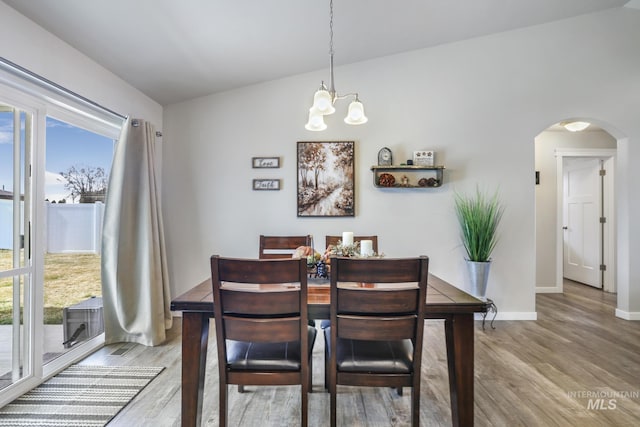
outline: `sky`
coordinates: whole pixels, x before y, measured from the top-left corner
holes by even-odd
[[[65,199],[70,203],[69,191],[64,188],[64,179],[60,176],[60,172],[67,171],[71,166],[102,167],[108,176],[112,161],[115,142],[111,139],[55,119],[47,116],[46,123],[45,197],[51,201]],[[9,112],[0,112],[0,190],[13,191],[12,175],[13,171],[13,114]],[[24,128],[24,119],[20,127]]]

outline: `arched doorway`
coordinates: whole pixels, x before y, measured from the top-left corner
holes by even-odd
[[[601,176],[599,192],[604,196],[602,204],[598,206],[598,230],[602,231],[598,241],[600,257],[593,267],[597,268],[604,291],[616,292],[616,237],[617,233],[614,196],[615,188],[615,158],[619,140],[608,131],[612,127],[596,120],[586,119],[593,124],[583,131],[572,132],[564,128],[561,121],[544,130],[535,139],[536,201],[536,293],[561,293],[566,259],[565,241],[568,230],[563,228],[567,219],[563,208],[564,202],[564,180],[568,161],[583,159],[597,159],[607,172],[600,172]]]

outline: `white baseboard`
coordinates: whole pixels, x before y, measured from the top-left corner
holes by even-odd
[[[536,293],[563,293],[562,289],[556,286],[537,286],[536,289]]]
[[[619,318],[621,318],[625,320],[640,320],[640,312],[629,312],[623,311],[619,309],[615,309],[615,316]]]
[[[495,319],[496,320],[537,320],[537,312],[501,312],[499,311]],[[482,320],[483,313],[476,313],[474,316],[475,320]],[[489,321],[493,319],[494,313],[487,313],[486,320]]]

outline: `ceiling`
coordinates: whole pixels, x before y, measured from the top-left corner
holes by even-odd
[[[329,0],[1,0],[114,73],[162,105],[261,82],[328,68]],[[623,6],[627,0],[334,0],[334,21],[335,66],[568,18],[579,15]]]

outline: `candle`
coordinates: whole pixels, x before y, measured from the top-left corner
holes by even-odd
[[[373,244],[372,240],[361,240],[360,243],[360,248],[361,256],[365,257],[372,256],[373,254]]]
[[[342,245],[345,246],[352,246],[353,244],[353,232],[343,232],[342,235]]]

